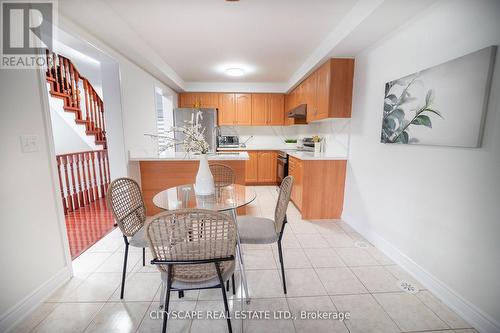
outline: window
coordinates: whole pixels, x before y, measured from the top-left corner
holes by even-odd
[[[159,151],[172,151],[176,150],[173,147],[167,148],[170,140],[164,137],[173,137],[173,134],[169,131],[173,124],[173,110],[172,95],[166,96],[160,88],[155,88],[156,119],[156,124],[158,139],[158,147]]]

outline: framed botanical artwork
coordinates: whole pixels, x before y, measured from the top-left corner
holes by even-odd
[[[483,129],[497,47],[491,46],[444,63],[386,83],[381,134],[381,143],[413,144],[470,147],[480,147]]]

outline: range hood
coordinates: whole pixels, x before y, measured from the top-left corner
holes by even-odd
[[[303,119],[307,118],[306,117],[307,108],[307,104],[301,104],[291,110],[288,114],[288,118]]]

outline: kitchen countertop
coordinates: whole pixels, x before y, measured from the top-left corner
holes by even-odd
[[[343,155],[334,155],[322,153],[315,155],[314,152],[306,151],[288,151],[288,155],[301,160],[347,160],[347,157]]]
[[[189,154],[182,152],[171,152],[159,154],[149,153],[145,152],[141,153],[129,153],[129,160],[132,161],[195,161],[200,159],[200,154]],[[244,152],[226,153],[223,152],[219,153],[208,153],[208,160],[240,160],[244,161],[249,159],[248,153]]]
[[[248,148],[243,148],[217,148],[218,151],[224,151],[228,150],[237,151],[241,151],[264,150],[276,150],[287,151],[288,155],[296,158],[302,160],[347,160],[346,155],[340,154],[320,153],[319,155],[315,155],[314,152],[310,151],[299,150],[291,148]]]

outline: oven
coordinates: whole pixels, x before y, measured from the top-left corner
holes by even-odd
[[[282,181],[288,174],[288,155],[286,151],[280,151],[278,152],[277,161],[277,176],[278,182],[280,185]]]

